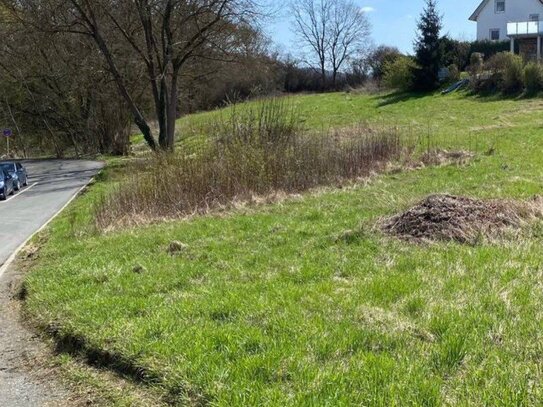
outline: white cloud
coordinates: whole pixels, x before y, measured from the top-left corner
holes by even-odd
[[[376,9],[370,6],[365,6],[361,8],[361,11],[365,13],[370,13],[376,11]]]

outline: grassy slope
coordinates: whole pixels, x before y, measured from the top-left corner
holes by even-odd
[[[374,124],[412,126],[425,129],[429,126],[433,129],[438,128],[437,135],[456,136],[456,132],[461,132],[460,136],[475,135],[483,126],[506,127],[512,123],[519,123],[525,115],[529,117],[541,104],[537,101],[522,101],[485,98],[465,98],[461,93],[444,97],[440,95],[430,96],[397,94],[372,96],[340,93],[287,97],[302,118],[307,127],[314,129],[328,129],[332,127],[339,127],[368,122]],[[228,114],[230,108],[187,116],[179,121],[180,133],[192,128],[197,128],[220,114]],[[241,109],[243,105],[235,108]]]
[[[119,354],[161,381],[158,387],[173,400],[208,401],[214,405],[431,405],[450,404],[525,405],[543,403],[540,328],[543,322],[541,235],[536,229],[529,238],[500,245],[463,246],[452,244],[417,246],[385,238],[373,229],[377,218],[397,212],[430,193],[444,192],[485,197],[527,197],[541,192],[543,176],[543,130],[542,101],[495,101],[453,96],[418,97],[379,107],[382,98],[338,94],[295,98],[310,127],[338,126],[360,121],[431,124],[442,139],[472,139],[475,133],[482,143],[499,140],[497,154],[463,167],[430,168],[376,178],[368,185],[337,191],[331,190],[278,204],[108,235],[98,237],[87,228],[89,203],[110,181],[107,176],[50,227],[50,237],[28,279],[28,312],[44,325],[56,325],[62,332],[85,338],[90,346]],[[171,240],[181,240],[190,246],[186,253],[173,258],[165,252]],[[145,265],[147,273],[132,273],[135,264]],[[205,120],[206,114],[184,120]]]

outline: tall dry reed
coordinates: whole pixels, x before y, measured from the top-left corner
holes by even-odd
[[[247,200],[255,196],[264,196],[278,192],[295,193],[319,186],[335,184],[369,175],[373,171],[377,171],[387,163],[398,158],[404,147],[396,128],[373,130],[360,126],[328,134],[311,134],[302,129],[295,109],[285,100],[277,99],[261,102],[254,106],[233,107],[228,116],[220,117],[207,126],[206,135],[199,150],[185,153],[180,146],[179,152],[173,155],[150,158],[136,164],[128,171],[131,175],[118,187],[102,200],[96,207],[96,220],[100,228],[105,229],[117,226],[151,222],[160,219],[169,219],[207,211],[240,200]]]

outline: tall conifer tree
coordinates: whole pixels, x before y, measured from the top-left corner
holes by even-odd
[[[441,63],[440,34],[442,27],[442,19],[437,10],[437,0],[426,0],[426,5],[418,23],[418,28],[419,32],[415,44],[416,60],[417,66],[414,70],[414,84],[415,90],[424,91],[436,90],[439,86],[439,71]]]

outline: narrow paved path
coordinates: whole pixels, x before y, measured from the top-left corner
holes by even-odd
[[[102,168],[102,163],[90,161],[45,160],[24,162],[29,174],[29,186],[6,201],[0,201],[0,265],[4,264],[18,247],[55,215]],[[49,371],[38,371],[37,366],[43,366],[38,361],[44,354],[44,346],[35,335],[21,324],[16,306],[11,299],[11,287],[16,271],[8,270],[0,276],[0,406],[5,407],[21,407],[69,405],[69,393],[50,378]]]

